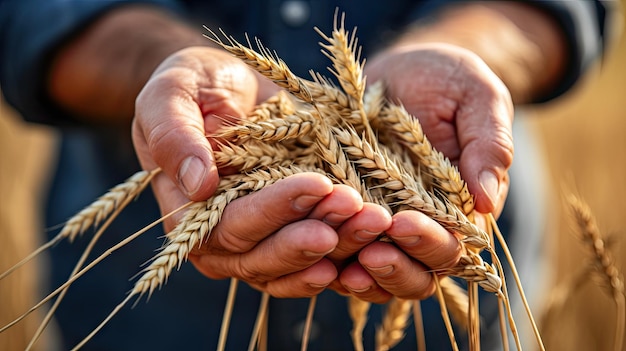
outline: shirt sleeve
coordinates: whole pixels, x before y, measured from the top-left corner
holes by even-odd
[[[181,11],[176,2],[165,0],[126,1],[108,0],[104,1],[70,0],[0,0],[0,84],[5,100],[20,112],[26,120],[50,124],[64,124],[67,116],[51,102],[45,90],[45,82],[49,63],[54,49],[77,33],[95,19],[114,7],[130,3],[145,3],[170,8],[175,11]]]
[[[615,10],[615,1],[559,1],[548,0],[544,1],[529,1],[553,16],[566,35],[568,54],[568,60],[564,75],[558,85],[548,94],[540,98],[535,102],[544,102],[557,97],[568,91],[588,69],[591,64],[600,60],[604,53],[607,40],[609,25],[608,21],[610,12]]]

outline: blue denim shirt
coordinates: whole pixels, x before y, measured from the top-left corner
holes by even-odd
[[[129,2],[145,2],[169,8],[197,24],[201,36],[203,23],[212,28],[220,27],[237,38],[242,39],[244,34],[259,37],[268,48],[275,50],[296,74],[307,77],[310,69],[326,74],[327,60],[320,52],[318,35],[312,30],[315,25],[326,33],[330,33],[336,8],[346,13],[346,28],[356,27],[365,58],[394,36],[396,32],[417,20],[429,20],[438,8],[455,1],[410,1],[406,0],[360,1],[285,0],[173,1],[5,0],[0,3],[0,84],[7,101],[18,109],[27,120],[62,126],[58,163],[46,205],[46,224],[50,227],[61,223],[109,189],[139,169],[127,135],[121,136],[115,131],[91,129],[74,125],[64,113],[49,102],[42,90],[50,55],[57,46],[92,20],[114,6]],[[174,272],[164,288],[154,293],[147,304],[143,301],[133,308],[125,308],[85,346],[84,350],[215,350],[229,281],[212,281],[199,274],[190,264],[185,264],[179,272]],[[65,349],[73,346],[89,333],[125,296],[134,283],[129,281],[162,243],[162,230],[158,228],[147,233],[107,259],[73,285],[56,315]],[[549,98],[557,96],[574,83],[586,66],[600,54],[604,12],[598,1],[536,1],[559,20],[568,34],[571,62],[567,76]],[[329,291],[319,295],[309,350],[352,350],[350,335],[351,323],[347,311],[346,298]],[[272,299],[269,308],[269,350],[299,350],[301,333],[309,299]],[[92,257],[159,217],[159,209],[148,189],[122,213],[98,244]],[[227,345],[229,350],[242,350],[247,348],[259,303],[260,293],[240,283]],[[61,243],[50,251],[50,287],[56,287],[66,279],[90,237],[90,232],[74,243]],[[429,298],[423,305],[428,348],[434,350],[449,350],[449,339],[443,325],[437,303]],[[486,293],[480,307],[484,322],[483,349],[500,349],[494,297]],[[364,335],[366,349],[371,350],[376,326],[380,323],[383,306],[373,305]],[[396,350],[416,350],[414,328],[409,326],[405,339]],[[465,338],[461,330],[456,330],[457,339],[462,343]]]

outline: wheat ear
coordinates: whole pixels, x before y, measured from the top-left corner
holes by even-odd
[[[388,351],[400,342],[404,338],[409,319],[411,313],[412,301],[393,297],[387,305],[384,317],[382,321],[382,325],[377,329],[376,336],[376,350],[383,351]]]
[[[489,239],[486,233],[474,224],[460,211],[451,203],[442,201],[427,193],[420,183],[410,176],[404,168],[381,151],[376,144],[372,144],[361,138],[351,129],[334,128],[334,133],[341,144],[342,148],[357,165],[367,171],[368,176],[376,177],[385,181],[383,185],[391,190],[395,190],[394,195],[411,207],[428,215],[445,228],[451,231],[456,232],[465,236],[482,240],[487,244]]]
[[[79,271],[82,267],[98,241],[104,232],[121,211],[135,198],[141,193],[150,182],[153,177],[160,172],[160,168],[150,172],[146,171],[140,171],[121,184],[116,186],[82,211],[76,216],[71,219],[64,229],[71,228],[67,230],[62,230],[59,236],[63,237],[67,235],[71,242],[77,233],[82,234],[86,229],[87,224],[97,225],[106,218],[105,222],[94,235],[87,246],[70,274],[70,278]],[[66,294],[69,287],[64,288],[48,311],[29,343],[26,349],[27,351],[32,348],[47,326]]]
[[[137,296],[136,303],[145,293],[149,296],[158,288],[164,285],[174,268],[179,268],[186,259],[190,251],[193,247],[202,243],[218,222],[227,204],[249,192],[256,191],[300,170],[295,168],[280,168],[267,171],[257,171],[247,175],[237,174],[222,178],[218,187],[217,194],[206,201],[192,203],[179,223],[167,236],[167,242],[160,252],[155,255],[148,266],[141,271],[141,275],[128,295],[96,328],[75,347],[76,350],[81,347],[87,342],[123,307],[129,302],[132,297]],[[234,181],[240,185],[233,186]]]
[[[624,331],[626,315],[626,297],[624,293],[624,285],[623,276],[615,261],[607,247],[606,243],[602,236],[596,220],[588,204],[579,197],[570,194],[567,198],[579,235],[586,246],[592,254],[594,269],[603,280],[608,288],[607,291],[614,301],[616,305],[616,318],[614,340],[614,351],[622,350],[624,341]]]
[[[108,249],[103,253],[75,274],[70,277],[66,282],[61,285],[55,290],[42,299],[42,300],[20,316],[0,329],[0,333],[1,333],[22,320],[31,313],[39,308],[56,296],[91,269],[113,253],[141,235],[150,229],[161,223],[175,213],[190,205],[191,203],[182,206],[178,209],[167,214],[138,231],[125,238],[117,244]]]
[[[251,44],[248,39],[248,47],[235,40],[232,36],[227,36],[222,30],[221,33],[226,41],[223,40],[214,32],[206,26],[204,28],[211,34],[204,36],[243,61],[248,65],[264,76],[268,78],[297,97],[307,102],[312,102],[312,98],[303,80],[291,72],[287,65],[274,54],[264,47],[258,39],[255,39],[258,52],[254,51]]]
[[[250,120],[245,120],[238,124],[221,128],[213,137],[226,139],[236,144],[240,145],[251,139],[266,142],[279,142],[288,139],[295,139],[305,135],[309,135],[317,123],[319,119],[312,116],[310,111],[298,111],[290,115],[278,116],[272,116],[271,118],[258,121]]]
[[[156,174],[160,172],[160,168],[150,172],[146,171],[142,171],[138,172],[100,197],[94,202],[69,219],[59,233],[52,239],[18,262],[0,275],[1,280],[26,263],[44,251],[52,247],[64,239],[72,241],[79,235],[83,233],[92,226],[96,226],[116,209],[121,209],[142,191]]]
[[[415,117],[411,116],[408,112],[402,105],[388,104],[383,109],[379,117],[379,121],[384,129],[390,131],[411,153],[419,159],[419,163],[427,174],[430,175],[434,186],[444,193],[449,200],[463,210],[464,215],[469,215],[472,211],[474,207],[474,199],[467,188],[467,184],[463,181],[457,168],[451,165],[450,161],[441,153],[434,148],[424,133],[420,123]]]
[[[357,102],[362,102],[365,88],[365,80],[362,73],[363,69],[364,61],[360,62],[360,56],[361,50],[358,46],[358,41],[356,37],[356,29],[351,32],[346,31],[344,24],[345,22],[345,14],[342,15],[339,21],[337,12],[335,12],[334,27],[330,37],[326,35],[318,28],[314,28],[316,31],[328,44],[320,44],[323,49],[322,53],[330,59],[332,63],[332,69],[328,68],[338,80],[343,90]]]

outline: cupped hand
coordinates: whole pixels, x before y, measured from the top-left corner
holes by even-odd
[[[191,200],[197,201],[206,199],[213,194],[220,178],[213,157],[213,147],[205,135],[216,130],[224,120],[242,118],[258,103],[258,99],[268,95],[272,88],[242,62],[220,49],[208,47],[190,47],[172,54],[156,69],[136,99],[135,114],[132,133],[135,150],[143,169],[150,170],[159,167],[164,171],[154,178],[153,188],[162,213],[166,214]],[[181,215],[175,215],[164,224],[167,230],[171,229]]]
[[[356,253],[356,259],[346,264],[332,287],[341,293],[350,294],[363,300],[375,303],[384,303],[394,296],[407,299],[424,299],[435,293],[435,283],[431,273],[436,273],[456,265],[462,253],[462,248],[458,238],[426,215],[416,211],[409,210],[396,213],[389,228],[385,230],[387,241],[373,240]],[[350,237],[354,235],[349,223],[339,229],[340,237]],[[329,257],[339,261],[347,259],[346,255],[349,251],[333,252]]]
[[[435,147],[457,165],[470,191],[476,198],[476,208],[479,212],[499,214],[504,204],[508,190],[509,181],[507,172],[512,163],[513,153],[512,127],[513,105],[509,92],[504,84],[477,55],[460,47],[446,44],[420,43],[393,48],[375,57],[365,66],[368,84],[382,79],[387,90],[387,96],[392,101],[402,103],[408,111],[419,119],[426,135]]]
[[[391,218],[382,207],[364,203],[356,190],[344,185],[335,185],[325,176],[315,173],[302,173],[285,178],[266,188],[235,200],[227,206],[219,223],[213,230],[204,244],[190,253],[189,259],[201,273],[214,280],[233,277],[246,282],[257,289],[278,297],[306,297],[318,294],[337,278],[338,271],[327,255],[336,249],[339,237],[335,229],[344,227],[356,232],[365,231],[366,240],[387,229],[391,223]]]

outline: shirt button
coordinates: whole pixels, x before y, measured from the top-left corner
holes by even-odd
[[[294,27],[298,27],[304,25],[309,19],[311,14],[311,10],[309,2],[298,0],[289,0],[281,3],[279,10],[282,19],[284,23],[290,26]]]

